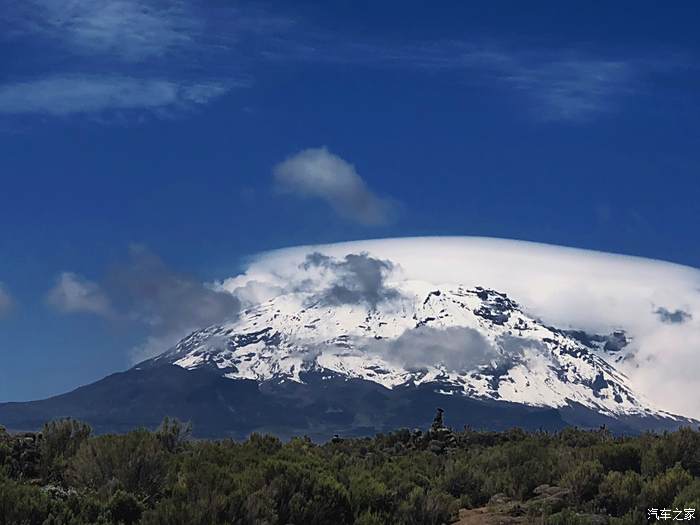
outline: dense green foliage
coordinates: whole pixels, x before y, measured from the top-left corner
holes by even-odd
[[[89,426],[70,419],[47,424],[41,436],[8,434],[0,428],[0,525],[93,524],[201,525],[210,524],[437,524],[454,522],[459,508],[479,507],[499,501],[514,501],[531,523],[594,523],[583,516],[593,516],[612,524],[646,523],[646,508],[700,508],[700,432],[689,429],[659,435],[651,433],[636,437],[613,437],[606,431],[566,430],[556,433],[450,431],[417,433],[404,430],[371,438],[335,440],[320,446],[303,437],[284,443],[273,437],[254,434],[246,442],[190,440],[188,427],[167,419],[157,431],[138,430],[122,435],[91,436]]]

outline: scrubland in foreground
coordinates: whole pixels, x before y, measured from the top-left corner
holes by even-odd
[[[9,434],[0,428],[0,524],[24,525],[91,524],[203,525],[214,524],[352,524],[535,523],[550,524],[647,524],[647,509],[700,509],[700,431],[685,428],[671,433],[617,437],[604,430],[586,431],[569,428],[557,433],[527,433],[517,429],[504,432],[450,431],[439,418],[426,432],[402,430],[369,438],[335,439],[319,445],[302,436],[284,443],[274,437],[254,434],[244,442],[190,440],[188,426],[168,419],[155,431],[135,430],[123,435],[92,436],[89,426],[71,419],[48,423],[41,434]]]

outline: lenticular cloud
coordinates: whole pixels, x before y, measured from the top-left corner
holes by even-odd
[[[304,246],[268,252],[257,257],[244,274],[224,281],[220,286],[237,295],[244,304],[259,302],[283,293],[298,285],[328,287],[328,272],[316,279],[303,264],[309,254],[320,254],[342,260],[350,254],[363,254],[390,263],[393,270],[385,278],[386,284],[407,279],[418,279],[441,285],[457,284],[492,288],[505,293],[522,305],[525,310],[552,325],[604,333],[623,328],[633,340],[630,347],[634,357],[616,365],[627,375],[638,390],[664,409],[694,417],[700,417],[700,270],[667,262],[528,242],[474,237],[428,237],[361,241],[315,246]],[[673,322],[658,312],[682,312],[682,322]]]

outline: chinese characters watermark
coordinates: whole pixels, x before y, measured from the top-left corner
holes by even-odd
[[[647,511],[649,521],[657,521],[666,520],[677,521],[694,520],[696,509],[660,509],[652,508]]]

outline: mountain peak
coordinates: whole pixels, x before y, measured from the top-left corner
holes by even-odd
[[[342,377],[370,381],[391,389],[401,386],[432,385],[437,393],[474,398],[507,401],[542,407],[584,406],[609,416],[644,415],[669,416],[655,409],[632,389],[627,378],[607,361],[606,346],[600,336],[579,331],[569,332],[550,327],[525,313],[516,302],[502,292],[481,287],[468,288],[457,285],[440,285],[419,281],[405,281],[391,285],[398,292],[378,301],[350,300],[343,302],[336,297],[305,291],[286,293],[243,311],[237,319],[192,333],[167,352],[136,367],[141,368],[164,364],[173,364],[189,370],[207,368],[229,379],[304,383],[304,374],[315,372],[327,377]],[[619,351],[624,336],[617,335],[609,341]]]

